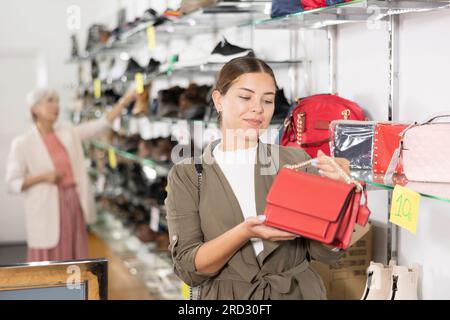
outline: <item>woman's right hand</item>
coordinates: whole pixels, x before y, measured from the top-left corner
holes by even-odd
[[[292,240],[298,237],[298,235],[285,231],[265,225],[263,224],[264,220],[262,215],[258,217],[254,217],[248,218],[243,222],[243,226],[246,232],[246,235],[249,239],[254,238],[260,238],[266,240],[273,241]]]
[[[45,175],[45,180],[47,183],[54,184],[59,184],[63,178],[64,176],[64,174],[57,171],[51,171]]]

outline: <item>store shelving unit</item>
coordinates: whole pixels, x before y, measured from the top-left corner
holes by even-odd
[[[227,0],[220,1],[215,5],[178,17],[173,17],[163,23],[155,27],[155,35],[159,42],[164,42],[174,38],[190,37],[201,34],[210,34],[226,28],[237,27],[250,24],[257,19],[267,18],[270,13],[270,1],[265,0],[261,1],[254,0],[248,1],[242,1]],[[120,34],[119,38],[105,45],[99,47],[78,57],[73,57],[66,62],[77,63],[90,60],[97,57],[114,54],[147,43],[146,33],[147,29],[153,25],[154,21],[144,22],[129,30]]]
[[[171,259],[167,251],[160,251],[152,244],[147,244],[142,242],[135,236],[130,228],[124,226],[123,223],[112,214],[106,210],[99,210],[97,223],[91,226],[91,230],[97,234],[100,238],[108,244],[114,254],[121,258],[131,274],[135,276],[143,282],[153,297],[160,299],[180,300],[183,298],[181,293],[182,283],[173,273],[173,269]]]
[[[317,9],[309,10],[280,17],[270,18],[271,1],[219,1],[218,4],[165,22],[155,28],[156,35],[158,42],[175,37],[186,37],[204,34],[213,33],[226,28],[256,27],[258,29],[317,29],[345,23],[357,23],[381,20],[388,21],[389,16],[415,12],[422,12],[447,8],[450,6],[450,1],[446,0],[354,0],[352,1]],[[145,31],[154,23],[150,21],[141,24],[121,34],[120,38],[106,45],[100,47],[90,52],[68,60],[69,63],[77,63],[89,60],[102,55],[109,55],[118,53],[136,46],[141,46],[147,42]],[[226,12],[226,8],[233,5],[237,8]]]
[[[400,0],[387,1],[377,0],[355,0],[332,6],[300,12],[281,17],[270,19],[263,19],[253,22],[256,27],[260,29],[316,29],[346,23],[358,23],[370,21],[387,21],[389,16],[414,12],[422,12],[450,7],[449,1],[417,0],[418,1]]]
[[[103,142],[94,140],[91,143],[93,147],[106,151],[111,150],[115,152],[118,156],[131,161],[137,162],[144,166],[149,167],[155,170],[155,176],[166,176],[171,168],[167,165],[159,164],[152,160],[144,158],[139,157],[134,154],[127,152],[116,147]]]

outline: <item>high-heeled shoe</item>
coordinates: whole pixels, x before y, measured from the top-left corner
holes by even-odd
[[[396,263],[392,259],[387,267],[381,263],[371,262],[367,270],[367,280],[363,295],[362,300],[386,300],[390,299],[392,290],[392,279],[393,269]]]
[[[418,300],[418,284],[419,268],[417,264],[414,264],[408,267],[406,266],[394,266],[392,276],[391,287],[390,289],[391,293],[390,300]]]

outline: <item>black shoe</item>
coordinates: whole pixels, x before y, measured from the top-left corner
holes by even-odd
[[[147,74],[156,73],[157,73],[161,64],[162,63],[158,61],[152,58],[151,58],[145,70]]]
[[[157,116],[162,117],[177,117],[179,110],[179,102],[181,94],[186,90],[178,86],[173,87],[168,89],[160,90],[157,97],[157,106],[155,111]]]
[[[275,108],[274,112],[273,119],[284,119],[287,115],[290,109],[291,105],[287,99],[284,93],[284,89],[277,89],[275,99]]]
[[[77,38],[75,34],[72,34],[71,37],[71,57],[74,58],[78,57],[79,55],[79,48]]]
[[[91,61],[91,73],[92,81],[93,81],[99,77],[100,72],[98,64],[96,60],[94,59],[92,60]]]
[[[158,12],[151,8],[148,8],[144,13],[142,17],[142,21],[144,22],[155,21],[158,16]]]
[[[254,53],[252,49],[239,47],[231,44],[224,38],[220,43],[216,45],[210,56],[208,60],[209,63],[226,63],[231,60],[239,57],[250,56],[255,57]]]
[[[131,57],[128,61],[127,67],[125,72],[125,76],[126,76],[128,80],[130,80],[134,79],[136,73],[143,73],[145,70],[132,58]]]
[[[111,33],[104,25],[94,24],[89,27],[86,46],[85,49],[88,52],[92,51],[96,49],[104,44],[106,44],[109,37]]]

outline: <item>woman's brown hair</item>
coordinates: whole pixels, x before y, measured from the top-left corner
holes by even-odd
[[[273,80],[276,88],[277,86],[275,76],[272,69],[267,63],[260,59],[253,57],[247,57],[242,57],[233,59],[224,65],[219,73],[217,81],[214,90],[218,90],[221,95],[225,95],[235,80],[239,77],[244,74],[251,73],[265,73],[269,75]],[[221,116],[219,112],[218,121],[220,125],[221,122]]]

